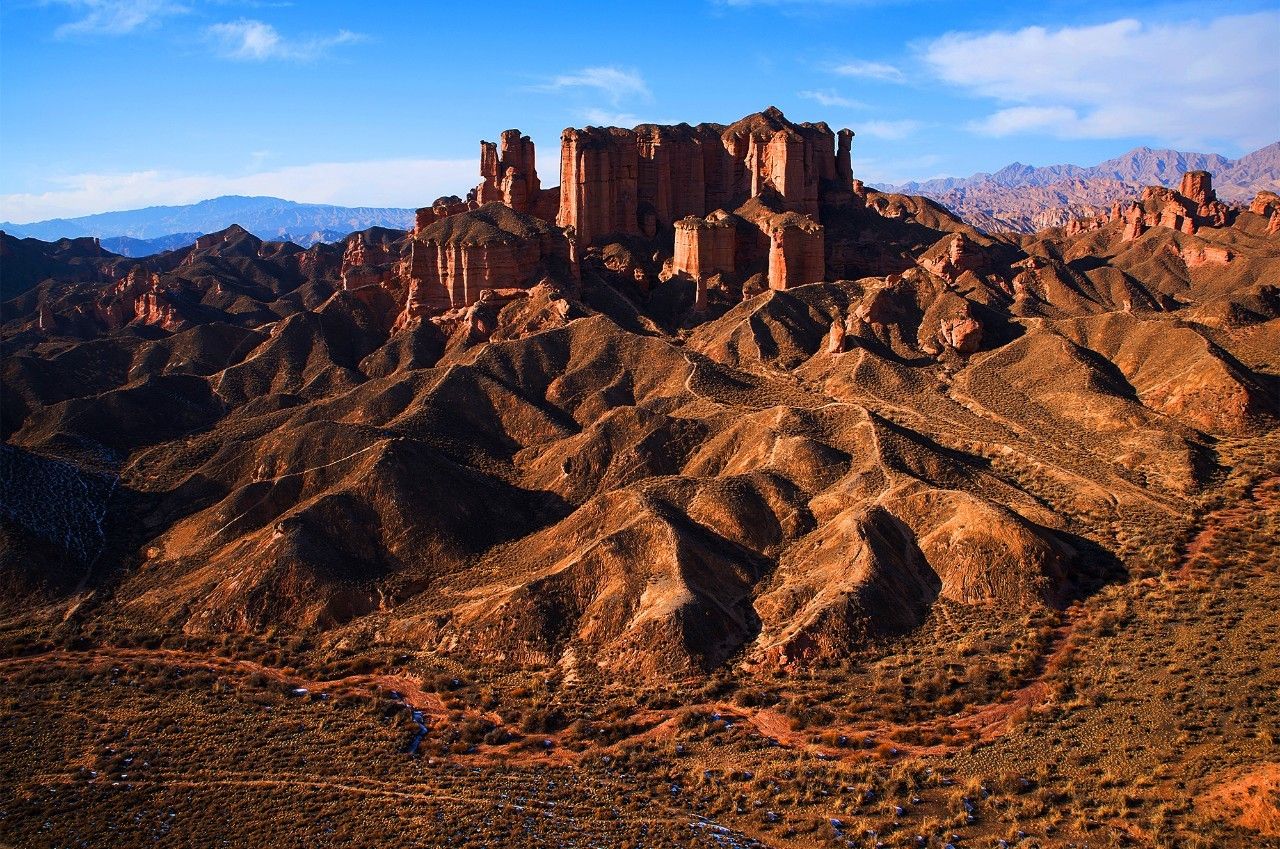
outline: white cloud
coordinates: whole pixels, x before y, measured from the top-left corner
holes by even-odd
[[[153,25],[161,18],[190,11],[189,7],[167,0],[46,0],[46,4],[62,5],[76,10],[82,16],[74,21],[59,26],[55,31],[55,37],[62,38],[78,36],[110,36],[127,34]]]
[[[922,122],[908,119],[887,121],[876,120],[859,123],[855,131],[857,135],[889,140],[898,140],[906,138],[914,133],[923,126]]]
[[[798,92],[799,97],[815,101],[823,106],[830,107],[853,108],[868,108],[868,104],[860,101],[847,98],[838,94],[832,89],[823,90],[807,90]]]
[[[261,21],[248,19],[216,24],[207,28],[206,34],[213,43],[216,51],[223,58],[242,61],[265,61],[275,59],[306,61],[318,58],[332,47],[364,41],[366,36],[346,30],[341,30],[331,36],[296,39],[284,37],[271,25]]]
[[[635,69],[624,69],[613,66],[586,67],[580,70],[559,75],[544,83],[532,87],[535,91],[554,92],[577,89],[593,89],[607,95],[616,107],[626,97],[638,97],[649,98],[651,94],[642,76]]]
[[[1002,136],[1023,132],[1046,130],[1052,131],[1056,128],[1075,126],[1080,118],[1073,108],[1058,106],[1020,106],[1000,110],[982,119],[969,122],[967,126],[971,130],[983,135]]]
[[[358,206],[421,207],[446,194],[464,195],[478,180],[476,160],[390,159],[290,166],[238,176],[185,172],[147,171],[113,174],[77,174],[54,180],[56,188],[46,192],[0,195],[0,220],[24,222],[157,205],[185,204],[226,194],[278,196],[293,201]]]
[[[831,69],[836,75],[847,76],[891,82],[901,82],[905,79],[903,73],[896,67],[887,63],[859,60],[851,60],[838,65]]]
[[[1280,11],[1219,18],[1206,23],[1191,20],[1170,24],[1148,24],[1130,18],[1094,26],[1047,29],[1040,27],[985,33],[950,33],[924,46],[923,59],[941,80],[1009,105],[970,125],[973,131],[994,136],[1034,132],[1069,138],[1117,138],[1142,136],[1181,146],[1225,138],[1247,148],[1274,141],[1280,134],[1280,50],[1276,49]]]
[[[633,127],[642,123],[642,119],[635,114],[623,112],[617,112],[596,108],[588,108],[579,111],[579,115],[588,125],[622,127]]]

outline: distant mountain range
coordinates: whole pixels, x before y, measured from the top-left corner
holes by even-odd
[[[0,223],[0,229],[19,238],[32,237],[48,241],[66,237],[94,236],[104,240],[103,246],[114,252],[135,256],[189,244],[198,235],[220,231],[233,224],[238,224],[261,239],[291,241],[306,247],[320,241],[335,241],[354,231],[376,226],[405,229],[412,225],[414,210],[398,208],[346,207],[328,205],[299,203],[272,197],[223,196],[184,206],[162,206],[22,224]]]
[[[1218,196],[1229,202],[1247,203],[1258,190],[1280,190],[1280,145],[1279,141],[1235,160],[1220,155],[1140,147],[1091,167],[1066,164],[1038,167],[1015,162],[994,173],[978,173],[966,178],[947,177],[895,185],[876,185],[883,191],[931,197],[974,226],[987,231],[1033,232],[1048,226],[1059,226],[1071,218],[1092,214],[1118,200],[1138,196],[1146,185],[1176,186],[1185,170],[1212,171]],[[413,225],[414,210],[398,208],[354,207],[299,203],[273,197],[223,196],[184,206],[161,206],[21,224],[0,221],[0,229],[19,238],[32,237],[47,241],[86,236],[98,237],[106,249],[125,256],[144,256],[188,245],[198,236],[237,224],[262,239],[288,241],[304,246],[339,240],[352,232],[375,226],[406,229]]]
[[[1090,168],[1070,164],[1036,167],[1016,162],[994,173],[978,173],[966,178],[941,178],[920,182],[876,186],[884,191],[927,196],[943,204],[970,224],[990,232],[1004,230],[1030,233],[1048,226],[1058,226],[1073,217],[1090,214],[1119,200],[1140,195],[1143,187],[1150,185],[1176,186],[1185,171],[1204,170],[1213,173],[1213,183],[1219,197],[1228,202],[1246,203],[1260,190],[1280,189],[1280,141],[1235,160],[1216,154],[1162,150],[1140,147]]]

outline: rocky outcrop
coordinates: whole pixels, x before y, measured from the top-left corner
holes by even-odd
[[[987,263],[980,247],[961,233],[956,233],[941,240],[922,255],[917,264],[930,272],[953,282],[966,271],[976,271],[982,269]]]
[[[610,234],[641,234],[650,237],[688,216],[703,217],[715,209],[733,209],[762,194],[775,194],[783,210],[818,216],[821,202],[852,199],[850,152],[852,133],[843,130],[837,155],[836,136],[826,124],[793,123],[774,107],[726,126],[712,124],[664,126],[643,124],[633,130],[592,127],[565,130],[562,136],[561,181],[558,224],[573,228],[584,246]]]
[[[352,234],[347,240],[340,269],[342,288],[349,291],[363,286],[389,283],[394,276],[394,264],[398,256],[397,238],[403,239],[403,232],[379,228]]]
[[[770,242],[768,272],[769,289],[782,290],[821,281],[825,276],[824,247],[825,243],[824,228],[810,216],[788,213],[776,217],[769,222],[768,231]]]
[[[431,206],[417,209],[415,215],[415,226],[412,232],[415,236],[424,229],[437,221],[462,212],[474,207],[474,202],[470,203],[456,196],[456,195],[441,197],[435,200]]]
[[[1219,155],[1138,148],[1095,166],[1060,165],[1037,167],[1014,163],[993,174],[981,173],[965,178],[938,178],[922,182],[883,187],[884,191],[926,196],[944,205],[969,224],[990,233],[1005,231],[1032,233],[1051,227],[1066,226],[1069,220],[1103,215],[1114,203],[1139,198],[1144,186],[1156,184],[1179,189],[1181,175],[1201,171],[1213,173],[1218,198],[1232,204],[1247,204],[1258,190],[1273,190],[1280,180],[1280,141],[1233,161]]]
[[[569,244],[562,231],[539,218],[518,212],[500,203],[490,203],[478,209],[454,215],[428,226],[411,241],[407,261],[408,293],[404,311],[399,322],[401,326],[428,313],[468,307],[480,299],[482,290],[490,289],[528,288],[546,277],[566,281],[570,279]]]
[[[975,352],[979,349],[982,339],[982,328],[979,322],[970,316],[942,319],[939,324],[938,338],[949,348],[957,352],[966,354]]]
[[[499,144],[481,141],[481,182],[475,191],[475,200],[478,205],[494,202],[500,202],[519,212],[537,214],[542,195],[541,185],[536,171],[535,146],[532,140],[517,129],[508,129],[501,134]]]
[[[706,280],[714,274],[732,273],[735,269],[736,227],[729,214],[720,209],[705,218],[690,216],[677,221],[675,225],[675,241],[672,265],[673,273],[693,279],[697,285],[694,309],[701,310],[706,307]]]
[[[1105,223],[1121,221],[1121,241],[1133,241],[1152,227],[1166,228],[1193,235],[1199,227],[1225,227],[1230,223],[1231,209],[1215,197],[1211,175],[1203,170],[1185,173],[1178,190],[1157,186],[1146,186],[1139,201],[1116,202],[1109,213],[1088,218],[1066,228],[1067,235],[1075,235],[1093,227],[1093,222],[1100,218]]]
[[[1267,217],[1268,221],[1266,231],[1269,235],[1280,233],[1280,196],[1273,192],[1267,191],[1259,191],[1251,203],[1249,210],[1254,214]]]
[[[1264,190],[1257,193],[1251,202],[1249,208],[1250,212],[1257,215],[1268,217],[1280,209],[1280,196],[1273,192]]]

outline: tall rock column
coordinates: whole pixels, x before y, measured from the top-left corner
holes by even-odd
[[[561,162],[561,196],[557,223],[563,227],[574,227],[580,245],[588,245],[599,237],[610,233],[639,234],[637,181],[638,171],[638,150],[635,131],[613,128],[589,127],[584,129],[566,129],[562,135]]]
[[[854,134],[852,130],[845,128],[838,132],[838,146],[836,156],[836,179],[844,186],[851,186],[853,179],[851,160],[851,146]]]
[[[534,142],[517,129],[508,129],[501,134],[500,145],[486,141],[481,141],[481,159],[480,170],[482,181],[476,189],[475,198],[478,205],[494,202],[501,202],[520,212],[530,212],[538,199],[541,187],[536,168]]]
[[[690,216],[675,222],[675,244],[672,269],[675,274],[694,279],[696,286],[695,310],[703,310],[706,305],[706,280],[714,274],[733,272],[735,267],[736,229],[728,214],[720,209],[705,218]]]
[[[821,281],[825,276],[825,228],[811,217],[790,213],[778,217],[770,222],[768,234],[770,243],[768,271],[768,282],[771,289],[782,290]]]

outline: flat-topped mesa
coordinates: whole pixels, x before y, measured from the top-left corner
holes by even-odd
[[[402,326],[421,316],[470,306],[480,300],[484,289],[528,288],[547,278],[568,285],[572,283],[569,243],[561,229],[537,217],[516,211],[501,203],[494,202],[438,221],[423,230],[412,240],[405,265],[408,287],[405,310],[397,324]]]
[[[792,123],[774,106],[727,126],[713,124],[641,125],[632,130],[608,127],[568,128],[562,133],[560,202],[557,224],[574,228],[581,244],[587,245],[609,234],[641,234],[652,237],[660,229],[672,230],[676,221],[691,215],[701,217],[716,209],[733,209],[763,193],[774,193],[785,210],[818,216],[822,204],[846,202],[852,198],[852,173],[849,154],[853,133],[842,129],[837,153],[836,136],[827,124]]]
[[[735,226],[729,214],[722,210],[716,210],[705,218],[689,216],[675,222],[675,242],[672,266],[675,274],[683,274],[700,282],[717,273],[732,273],[735,267]]]

